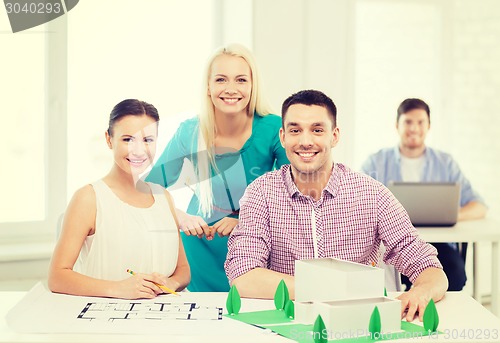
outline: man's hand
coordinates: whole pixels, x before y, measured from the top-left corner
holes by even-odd
[[[420,273],[420,275],[415,279],[413,287],[408,291],[397,297],[397,299],[401,300],[401,317],[406,319],[409,322],[413,321],[418,314],[419,321],[423,321],[423,314],[428,303],[432,298],[436,303],[443,298],[448,287],[448,281],[445,274],[442,269],[430,267]]]
[[[401,302],[401,319],[406,317],[406,321],[410,322],[414,320],[418,316],[420,321],[423,321],[423,314],[427,305],[430,300],[430,296],[427,294],[428,292],[423,291],[417,287],[413,287],[410,291],[404,293],[397,297]]]

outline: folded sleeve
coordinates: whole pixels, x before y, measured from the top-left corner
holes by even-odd
[[[259,186],[259,178],[249,185],[240,201],[239,223],[232,232],[228,240],[228,252],[224,267],[228,278],[230,282],[244,274],[255,268],[268,268],[270,252],[270,243],[269,212],[267,207],[267,203]]]
[[[412,224],[406,211],[399,202],[385,186],[380,185],[378,207],[378,219],[377,217],[380,238],[386,249],[383,259],[385,263],[393,265],[399,272],[405,275],[413,282],[423,270],[433,267],[442,269],[442,265],[437,258],[437,252],[435,248],[421,239],[418,234],[418,232]]]

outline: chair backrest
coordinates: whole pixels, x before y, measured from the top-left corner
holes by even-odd
[[[400,273],[391,265],[388,265],[382,262],[381,265],[385,272],[385,286],[387,291],[403,291],[402,286]]]
[[[398,292],[403,291],[401,280],[401,276],[399,272],[393,267],[395,266],[389,265],[384,263],[382,258],[385,252],[385,247],[381,244],[379,252],[379,264],[380,268],[384,269],[385,275],[385,286],[387,291],[396,291]]]
[[[460,253],[460,255],[463,260],[463,261],[465,265],[466,260],[468,243],[464,242],[460,243],[458,243],[458,250]]]

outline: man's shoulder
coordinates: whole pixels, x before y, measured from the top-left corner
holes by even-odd
[[[362,187],[367,187],[377,189],[382,185],[381,183],[368,175],[364,173],[352,170],[352,169],[345,165],[337,162],[336,167],[339,178],[341,184],[350,185],[356,184]]]
[[[384,184],[367,174],[351,170],[351,169],[343,165],[339,165],[338,168],[341,173],[339,179],[339,189],[337,194],[346,199],[362,199],[364,206],[373,206],[380,203],[388,203],[393,201],[393,195]]]
[[[434,168],[450,169],[459,168],[457,163],[450,153],[437,149],[427,147],[426,155],[427,160],[434,165]]]
[[[248,185],[244,194],[240,201],[240,205],[244,203],[249,203],[262,202],[266,203],[279,201],[286,192],[286,188],[282,169],[290,165],[284,165],[280,169],[268,172],[260,176]]]
[[[395,157],[395,147],[387,147],[385,148],[380,149],[377,151],[368,156],[370,157],[369,158],[377,160],[382,160]]]
[[[453,160],[453,158],[450,153],[446,152],[442,150],[430,147],[426,147],[427,151],[427,153],[431,156],[435,158],[438,158],[442,160]]]
[[[374,178],[382,181],[387,173],[392,172],[393,168],[397,168],[399,161],[399,155],[397,147],[388,147],[379,150],[376,152],[368,156],[362,164],[361,169],[362,172],[369,175]]]
[[[282,184],[284,185],[283,173],[289,168],[289,165],[283,165],[281,168],[276,170],[267,172],[255,179],[248,187],[252,186],[257,188],[262,187],[274,186],[277,185]]]

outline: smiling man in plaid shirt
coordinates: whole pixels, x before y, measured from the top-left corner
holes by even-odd
[[[280,138],[291,164],[261,176],[249,185],[240,203],[240,221],[228,240],[228,252],[225,268],[230,282],[238,287],[240,294],[245,297],[272,298],[279,281],[284,279],[290,291],[290,295],[294,299],[294,260],[333,257],[365,264],[378,261],[380,243],[385,246],[384,262],[395,266],[398,271],[408,276],[414,284],[414,288],[398,297],[402,303],[402,315],[406,314],[407,320],[412,321],[417,313],[422,321],[423,311],[431,298],[437,301],[443,297],[449,284],[437,258],[435,248],[420,239],[405,210],[385,186],[368,176],[352,171],[342,164],[332,162],[331,149],[339,142],[339,130],[336,124],[336,107],[331,99],[319,91],[307,90],[291,95],[283,104]]]

